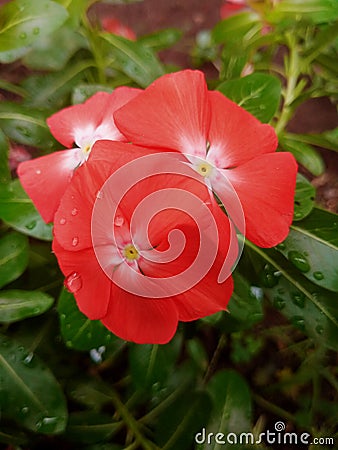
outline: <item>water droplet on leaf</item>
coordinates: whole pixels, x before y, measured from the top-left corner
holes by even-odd
[[[324,329],[321,325],[320,325],[318,325],[315,329],[317,333],[321,335],[322,333],[323,335]]]
[[[29,407],[25,406],[21,408],[21,411],[20,411],[22,415],[24,415],[28,414],[29,410]]]
[[[280,250],[284,250],[286,247],[287,246],[283,243],[281,243],[277,245],[276,248],[276,249]]]
[[[288,252],[288,258],[293,264],[293,265],[301,271],[305,273],[309,271],[310,270],[310,266],[308,261],[307,261],[306,257],[297,251],[292,251]]]
[[[79,273],[75,272],[73,272],[66,278],[64,283],[69,292],[73,293],[73,294],[79,291],[82,287],[82,279]]]
[[[261,275],[261,280],[263,285],[268,288],[271,288],[277,285],[279,281],[279,273],[275,271],[274,267],[269,264],[266,264]]]
[[[305,322],[303,317],[301,316],[294,316],[292,320],[293,324],[298,328],[303,331],[305,331]]]
[[[293,294],[292,295],[292,300],[294,304],[300,308],[304,308],[305,304],[305,296],[302,292],[298,292]]]
[[[33,361],[34,355],[31,351],[23,360],[22,362],[27,366],[31,366]]]
[[[324,276],[322,272],[318,271],[317,271],[313,273],[313,276],[316,280],[320,281],[318,280],[323,280],[324,278]]]
[[[34,220],[32,221],[25,225],[25,226],[28,230],[32,230],[36,227],[37,223],[36,220]]]
[[[274,305],[276,309],[281,310],[285,308],[286,303],[284,299],[280,297],[275,297],[273,301],[273,305]]]
[[[38,35],[40,33],[40,29],[37,27],[36,26],[33,30],[33,34],[36,35]]]
[[[20,39],[26,39],[27,37],[27,33],[23,32],[19,35]]]

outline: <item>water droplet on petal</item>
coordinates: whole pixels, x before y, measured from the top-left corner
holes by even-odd
[[[79,238],[77,237],[73,237],[72,241],[72,245],[73,247],[77,246],[79,242]]]
[[[114,224],[118,227],[122,226],[124,222],[124,218],[122,216],[116,215],[118,216],[115,216],[114,220]]]
[[[293,264],[293,265],[301,271],[305,273],[309,271],[310,269],[310,265],[305,256],[300,253],[297,251],[291,251],[289,252],[288,253],[288,258]]]
[[[72,216],[76,216],[78,213],[78,209],[77,208],[73,208],[71,212]]]
[[[79,273],[75,272],[74,272],[70,274],[70,275],[66,277],[64,284],[68,291],[74,294],[75,293],[79,291],[82,287],[82,279]]]
[[[40,175],[41,174],[41,170],[39,169],[37,169],[36,172],[36,174]]]
[[[67,224],[65,223],[67,222],[65,218],[61,218],[59,222],[60,224],[61,225]]]
[[[98,199],[102,199],[103,197],[103,192],[99,190],[96,195],[97,200]]]
[[[316,280],[320,281],[318,280],[323,280],[324,278],[324,276],[322,272],[318,271],[317,271],[313,273],[313,276]]]

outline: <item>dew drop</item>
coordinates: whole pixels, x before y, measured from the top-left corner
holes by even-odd
[[[295,212],[294,217],[294,218],[299,219],[303,216],[302,215],[300,212]]]
[[[22,362],[27,366],[30,366],[31,365],[33,361],[34,355],[31,351],[23,360]]]
[[[284,299],[280,297],[275,297],[273,301],[273,305],[274,305],[276,309],[281,310],[285,308],[286,303]]]
[[[317,333],[321,335],[322,333],[323,335],[324,329],[321,325],[317,325],[315,329]]]
[[[32,221],[25,225],[25,226],[28,230],[32,230],[36,227],[37,223],[36,220],[34,220]]]
[[[114,220],[114,224],[118,227],[122,226],[124,222],[124,218],[122,216],[116,215],[118,216],[115,216]]]
[[[72,216],[76,216],[78,213],[78,209],[77,208],[73,208],[71,212],[71,213]]]
[[[75,293],[79,291],[82,287],[82,279],[79,273],[75,272],[74,272],[70,274],[70,275],[66,277],[64,284],[68,291],[74,294]]]
[[[79,242],[79,238],[75,236],[76,237],[73,237],[72,241],[72,245],[73,247],[77,246]]]
[[[292,300],[294,304],[300,308],[304,308],[305,304],[305,296],[302,292],[298,292],[293,294],[292,295]]]
[[[66,345],[69,347],[73,347],[73,345],[72,341],[68,340],[67,342],[66,340]]]
[[[281,250],[285,250],[286,246],[284,243],[281,243],[277,245],[276,248],[276,249]]]
[[[59,222],[60,224],[61,225],[67,224],[65,223],[67,222],[65,218],[61,218]]]
[[[62,320],[65,320],[66,316],[65,314],[61,314],[60,317]]]
[[[36,27],[33,29],[33,33],[34,35],[38,35],[40,32],[40,28]]]
[[[297,251],[292,251],[288,252],[288,258],[293,264],[293,265],[301,271],[305,273],[309,271],[310,270],[310,266],[308,261],[307,261],[306,257]]]
[[[39,169],[37,169],[35,173],[38,175],[42,174],[41,173],[41,170]]]
[[[279,273],[277,273],[274,269],[272,265],[266,264],[261,275],[261,280],[263,285],[268,288],[271,288],[277,285],[279,280]]]
[[[293,324],[298,328],[303,331],[305,330],[305,322],[303,317],[301,316],[294,316],[292,320]]]
[[[27,33],[23,32],[19,35],[20,39],[26,39],[27,37]]]
[[[316,280],[320,281],[318,280],[323,280],[324,278],[324,276],[322,272],[318,271],[317,271],[313,273],[313,276]]]
[[[28,414],[29,410],[29,407],[25,406],[23,407],[22,407],[20,411],[22,415],[24,415]]]
[[[96,195],[97,200],[98,199],[102,199],[103,197],[103,192],[99,190]]]

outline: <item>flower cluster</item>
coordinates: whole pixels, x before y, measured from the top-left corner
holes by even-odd
[[[125,87],[117,88],[112,94],[98,93],[84,103],[63,109],[48,119],[50,130],[57,140],[68,148],[19,164],[18,173],[22,184],[46,222],[54,221],[53,249],[65,278],[65,285],[75,296],[79,308],[88,318],[101,320],[104,325],[121,338],[139,343],[166,343],[173,337],[179,321],[191,321],[226,309],[233,290],[232,271],[240,255],[239,232],[259,246],[271,248],[286,238],[293,215],[293,203],[297,166],[292,154],[276,152],[277,140],[274,130],[270,125],[264,124],[219,92],[209,91],[202,72],[186,70],[161,77],[144,90]]]

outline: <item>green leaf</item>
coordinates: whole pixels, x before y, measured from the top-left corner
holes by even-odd
[[[10,323],[41,314],[48,310],[52,305],[54,301],[53,297],[45,293],[38,291],[8,290],[6,291],[0,291],[0,322],[5,323]]]
[[[43,240],[52,241],[52,225],[44,222],[32,202],[23,189],[18,178],[6,186],[0,187],[0,218],[9,225],[15,229],[27,235]]]
[[[9,62],[15,60],[18,54],[14,50],[20,50],[29,46],[39,39],[43,40],[51,33],[62,25],[68,17],[68,13],[61,5],[49,0],[36,0],[32,2],[29,0],[15,0],[8,3],[1,8],[0,53],[0,62]]]
[[[315,193],[315,189],[309,181],[301,174],[297,174],[296,189],[294,203],[294,221],[298,221],[303,219],[310,214],[314,206]]]
[[[281,93],[281,85],[279,79],[271,75],[260,73],[254,73],[245,77],[227,81],[220,84],[217,89],[226,96],[251,113],[262,122],[267,123],[274,117],[279,105]]]
[[[105,414],[99,413],[92,411],[83,411],[81,412],[70,414],[67,427],[64,435],[69,439],[78,443],[91,444],[101,442],[107,440],[120,428],[120,424],[117,422],[112,420],[112,418]]]
[[[260,32],[261,26],[259,16],[255,12],[251,11],[252,12],[245,12],[238,14],[232,16],[226,19],[221,21],[216,25],[212,31],[212,36],[216,44],[225,43],[226,45],[230,42],[241,40],[242,44],[249,40],[252,36]]]
[[[55,32],[46,37],[44,40],[39,40],[35,42],[31,50],[23,59],[23,63],[32,70],[59,71],[63,69],[70,58],[76,51],[87,46],[85,38],[75,30],[67,24],[66,24]]]
[[[296,268],[274,249],[260,249],[251,244],[247,243],[254,253],[250,253],[255,270],[258,274],[265,293],[275,308],[288,318],[293,325],[322,345],[329,348],[336,349],[338,334],[338,307],[336,299],[336,295],[329,291],[322,289],[305,278]]]
[[[222,329],[227,331],[227,333],[234,331],[250,328],[256,323],[262,320],[264,316],[262,302],[263,296],[263,292],[258,286],[253,286],[236,270],[233,274],[234,282],[234,291],[228,305],[227,312],[223,314],[220,324]]]
[[[35,432],[51,434],[62,432],[65,428],[67,419],[67,413],[66,402],[62,390],[51,372],[40,360],[37,356],[30,352],[18,343],[6,337],[0,335],[0,377],[2,381],[0,403],[3,415],[12,419],[21,425]]]
[[[148,48],[138,42],[131,41],[120,36],[106,33],[102,33],[101,35],[104,40],[110,44],[110,50],[113,61],[113,66],[127,75],[134,81],[143,87],[146,87],[159,77],[164,74],[164,69],[162,65],[151,49]]]
[[[310,215],[296,224],[292,225],[290,232],[286,240],[276,248],[286,257],[310,280],[314,283],[327,289],[338,292],[338,263],[338,248],[338,215],[315,208]]]
[[[8,140],[7,140],[5,135],[4,134],[0,128],[0,185],[8,183],[11,180],[11,176],[8,162],[9,146]]]
[[[17,279],[25,270],[28,264],[28,241],[26,237],[19,233],[13,231],[0,238],[0,288]]]
[[[251,405],[251,397],[249,387],[243,377],[238,373],[232,370],[224,370],[218,372],[209,382],[207,386],[207,390],[213,400],[213,405],[210,423],[204,434],[213,433],[213,437],[218,433],[224,433],[222,448],[228,449],[233,448],[242,449],[243,445],[230,444],[224,439],[229,433],[233,433],[237,435],[250,431],[251,427],[250,423],[252,406]],[[201,448],[214,449],[219,448],[219,446],[214,439],[209,446],[207,441],[202,442],[203,435],[201,435],[198,442],[207,444]]]
[[[0,116],[0,126],[7,136],[12,140],[19,143],[30,146],[45,149],[52,149],[55,145],[56,141],[51,135],[46,123],[46,114],[39,110],[12,102],[2,102]]]
[[[191,447],[194,441],[194,437],[207,422],[209,418],[211,406],[211,402],[209,396],[204,392],[186,390],[183,394],[170,404],[159,417],[155,429],[155,440],[162,450],[185,450]]]
[[[46,108],[60,109],[64,104],[68,102],[68,98],[72,90],[84,77],[84,72],[87,68],[91,67],[93,63],[90,61],[81,61],[78,63],[70,66],[59,72],[46,75],[33,75],[25,80],[21,85],[30,93],[25,102],[25,106],[36,108]]]
[[[280,137],[279,141],[284,150],[291,152],[299,163],[315,176],[319,176],[324,172],[325,168],[325,164],[319,152],[310,145],[293,138],[294,134],[289,133],[284,136]]]
[[[58,312],[60,317],[61,329],[61,334],[67,346],[75,349],[84,351],[99,348],[97,347],[108,345],[112,340],[113,336],[101,322],[97,320],[90,320],[83,314],[79,310],[73,295],[64,289],[62,289],[58,302]]]
[[[73,89],[72,96],[72,104],[78,104],[83,103],[89,98],[98,92],[105,92],[112,93],[113,89],[104,85],[96,84],[79,84]]]
[[[163,29],[147,35],[144,35],[138,39],[138,42],[144,46],[150,48],[156,52],[163,50],[172,46],[180,40],[183,34],[182,30],[175,28],[169,28],[167,29]]]
[[[338,3],[334,0],[283,0],[283,1],[276,3],[273,8],[269,11],[266,17],[268,22],[278,23],[285,19],[291,19],[296,21],[300,19],[304,21],[310,21],[316,24],[323,23],[330,23],[338,18]]]
[[[146,388],[156,383],[164,384],[170,373],[178,357],[181,346],[181,339],[179,335],[177,335],[169,343],[161,346],[148,344],[142,345],[131,345],[129,353],[130,369],[133,381],[136,387],[141,388]]]
[[[324,148],[338,152],[338,128],[327,131],[323,133],[319,134],[295,134],[291,137],[295,140],[306,143]]]

